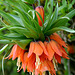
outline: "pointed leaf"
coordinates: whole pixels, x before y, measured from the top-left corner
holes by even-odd
[[[44,32],[48,31],[48,30],[51,26],[57,19],[58,13],[58,2],[57,5],[53,14],[48,22],[48,23],[45,29],[44,28]]]
[[[14,42],[7,40],[0,40],[0,44],[7,44],[14,43]]]
[[[67,32],[74,33],[75,33],[75,30],[65,27],[61,26],[62,27],[57,27],[50,30],[45,33],[45,35],[50,35],[55,32],[58,31],[62,30]]]
[[[69,17],[71,19],[74,15],[75,17],[75,9],[73,10],[67,14],[66,13],[65,17]]]
[[[12,25],[17,24],[18,25],[19,24],[13,17],[6,13],[0,10],[0,14],[6,19],[8,19],[6,21],[10,24],[14,24]]]
[[[0,55],[8,46],[8,44],[6,44],[0,51]]]
[[[25,28],[19,27],[12,27],[8,29],[15,31],[20,34],[23,35],[24,35],[28,38],[32,38],[37,39],[38,37],[36,33],[32,33],[32,32]]]
[[[67,17],[62,17],[60,18],[54,22],[54,24],[50,27],[52,28],[61,26],[65,26],[68,21],[69,20],[71,20]]]
[[[22,49],[26,49],[24,48],[33,40],[29,39],[25,39],[27,40],[22,40],[18,41],[14,40],[14,42],[18,44]]]

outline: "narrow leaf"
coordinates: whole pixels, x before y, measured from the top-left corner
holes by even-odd
[[[72,33],[75,33],[75,30],[65,27],[61,26],[62,27],[58,27],[48,30],[45,34],[45,35],[49,35],[48,36],[57,31],[63,30],[64,31]]]
[[[61,26],[65,26],[68,21],[69,20],[71,20],[67,17],[62,17],[60,18],[54,22],[52,26],[50,27],[52,28]]]
[[[0,50],[0,54],[4,52],[3,51],[8,47],[8,44],[7,44]]]
[[[67,14],[66,13],[65,17],[69,17],[71,19],[74,15],[75,17],[75,9],[73,10]]]

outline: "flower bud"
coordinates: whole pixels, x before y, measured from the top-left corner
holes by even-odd
[[[44,8],[41,6],[39,6],[34,9],[41,15],[41,16],[43,20],[44,23]],[[42,26],[43,25],[41,19],[37,13],[36,12],[36,17],[37,15],[39,25]]]

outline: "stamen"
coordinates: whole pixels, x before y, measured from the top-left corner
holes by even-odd
[[[55,57],[53,57],[53,62],[55,70],[57,71],[56,62],[55,61]]]
[[[45,73],[44,71],[42,75],[45,75],[46,71]]]
[[[20,67],[21,67],[20,63],[21,63],[20,57],[18,57],[17,62],[17,66],[18,66],[17,70],[19,71]]]
[[[34,72],[32,72],[32,75],[34,75]]]
[[[49,74],[50,75],[51,75],[50,71]]]
[[[38,69],[38,68],[41,63],[38,55],[36,55],[36,59],[35,66],[36,64],[36,69]]]

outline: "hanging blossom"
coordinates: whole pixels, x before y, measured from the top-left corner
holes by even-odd
[[[26,68],[28,72],[32,72],[32,75],[39,75],[37,74],[44,75],[42,74],[46,71],[49,71],[51,75],[56,75],[56,69],[57,71],[56,64],[59,63],[61,64],[61,57],[68,59],[69,59],[67,54],[64,48],[67,48],[66,44],[67,45],[60,37],[57,33],[52,33],[54,34],[50,35],[48,39],[46,37],[46,40],[44,41],[45,42],[39,41],[34,42],[34,41],[30,43],[29,49],[27,53],[27,50],[24,50],[20,48],[17,44],[13,46],[12,50],[8,57],[4,58],[6,59],[8,58],[14,60],[17,58],[19,59],[17,59],[18,73],[23,67],[23,69],[25,73]],[[36,9],[35,9],[41,16],[43,20],[44,23],[44,10],[42,6],[38,6],[40,7],[36,7]],[[39,25],[41,26],[43,25],[41,20],[37,13],[36,13],[38,20]]]

